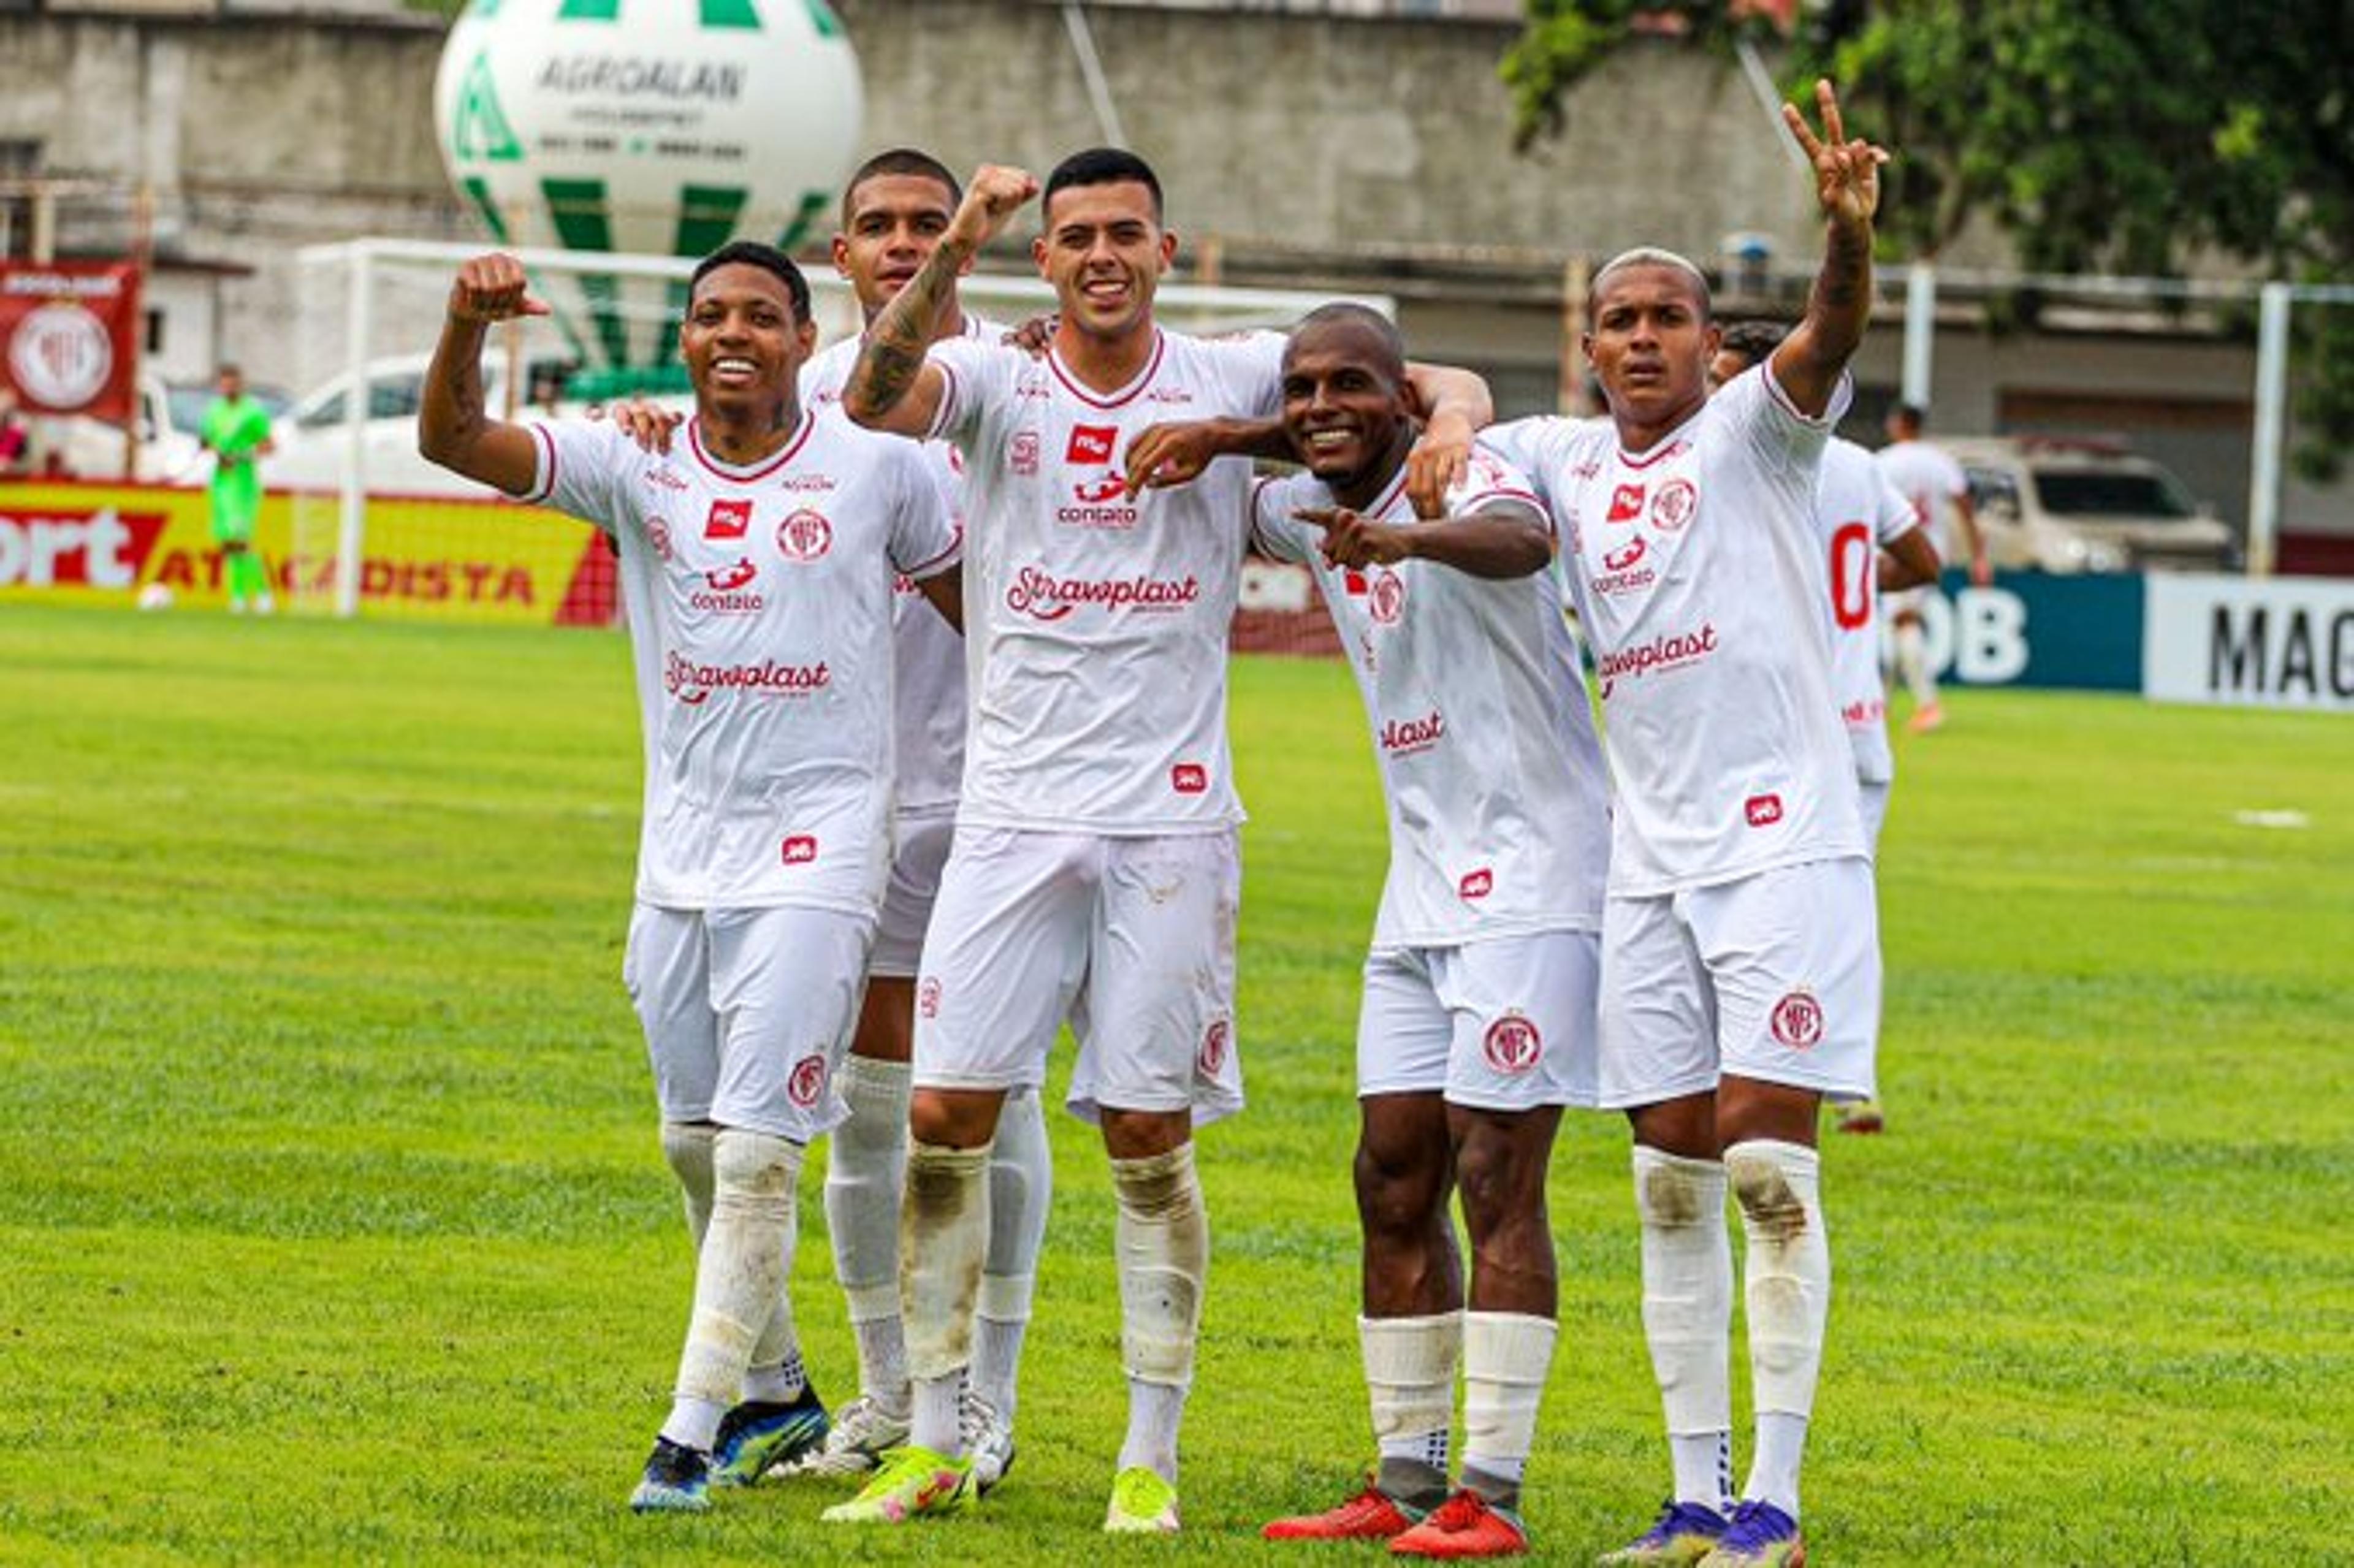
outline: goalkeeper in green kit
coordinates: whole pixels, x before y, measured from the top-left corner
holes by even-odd
[[[223,365],[217,373],[217,397],[205,411],[200,432],[201,445],[217,459],[209,486],[211,535],[222,556],[231,613],[270,613],[275,609],[267,571],[252,543],[261,493],[256,460],[273,449],[268,408],[246,393],[240,370],[234,365]]]

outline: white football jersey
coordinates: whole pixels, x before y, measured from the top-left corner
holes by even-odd
[[[1319,550],[1323,530],[1291,516],[1294,509],[1338,504],[1325,484],[1305,473],[1259,485],[1254,498],[1255,537],[1266,555],[1306,565],[1315,576],[1360,685],[1371,726],[1389,816],[1391,859],[1373,938],[1374,947],[1451,947],[1477,938],[1566,929],[1599,930],[1609,842],[1607,792],[1574,637],[1564,620],[1557,580],[1549,569],[1519,579],[1486,579],[1421,558],[1363,570],[1329,566]],[[1544,514],[1525,478],[1490,453],[1475,450],[1465,480],[1447,498],[1448,515],[1508,509]],[[1364,515],[1401,524],[1416,522],[1402,471]]]
[[[904,816],[951,815],[956,808],[963,765],[967,696],[963,639],[920,594],[912,579],[900,576],[895,599],[896,809]],[[803,402],[822,415],[839,416],[841,393],[864,341],[854,335],[829,345],[803,366],[800,384]],[[938,441],[923,445],[944,500],[961,532],[961,459],[951,445]],[[964,335],[980,341],[997,341],[1002,331],[967,314]]]
[[[1128,442],[1154,422],[1271,414],[1278,404],[1283,338],[1269,332],[1212,341],[1162,330],[1145,366],[1127,386],[1107,395],[1087,388],[1051,354],[1038,359],[1013,346],[961,340],[934,344],[929,357],[946,373],[947,388],[932,434],[952,440],[964,456],[968,554],[965,569],[966,639],[973,700],[960,822],[1039,831],[1139,836],[1219,830],[1241,821],[1225,734],[1226,667],[1247,514],[1248,460],[1222,457],[1196,482],[1125,497],[1122,475]]]
[[[1874,454],[1875,461],[1912,508],[1917,524],[1927,530],[1929,538],[1943,559],[1953,559],[1955,543],[1950,521],[1955,497],[1967,493],[1967,479],[1959,464],[1941,449],[1919,440],[1891,443]]]
[[[918,448],[808,410],[782,451],[749,468],[722,463],[703,448],[698,420],[686,423],[669,454],[648,453],[610,423],[535,423],[540,461],[532,499],[594,523],[615,537],[642,709],[646,775],[636,897],[657,906],[695,909],[797,905],[872,915],[890,845],[893,574],[928,577],[956,562],[960,541]]]
[[[1762,366],[1730,381],[1682,426],[1638,455],[1623,451],[1610,419],[1524,418],[1482,435],[1532,478],[1547,499],[1565,546],[1560,557],[1595,661],[1615,786],[1612,892],[1643,897],[1736,879],[1776,866],[1867,853],[1851,758],[1831,689],[1824,552],[1812,521],[1821,449],[1840,408],[1819,421],[1797,413]]]
[[[1869,450],[1835,437],[1824,450],[1815,519],[1827,556],[1834,692],[1848,733],[1857,777],[1861,780],[1884,783],[1893,779],[1893,755],[1887,736],[1885,694],[1881,669],[1877,570],[1880,548],[1917,525],[1914,509],[1880,470]]]

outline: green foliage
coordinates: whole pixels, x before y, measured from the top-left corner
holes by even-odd
[[[60,610],[0,607],[0,1562],[101,1563],[1168,1563],[1169,1550],[1097,1533],[1122,1425],[1108,1186],[1092,1134],[1056,1118],[1057,1188],[1023,1393],[1021,1463],[970,1521],[845,1536],[815,1522],[830,1488],[763,1487],[694,1519],[633,1519],[621,1506],[666,1401],[690,1288],[683,1227],[656,1144],[642,1050],[618,977],[635,839],[638,745],[626,645],[599,634]],[[1883,861],[1889,1133],[1826,1142],[1838,1285],[1806,1492],[1816,1552],[1842,1563],[2336,1561],[2353,1504],[2354,1332],[2343,1215],[2354,1192],[2354,1057],[2348,1053],[2344,955],[2354,950],[2354,723],[2340,716],[2160,708],[2128,699],[1951,692],[1944,733],[1898,739],[1900,773]],[[1267,1565],[1261,1520],[1339,1498],[1370,1452],[1353,1326],[1359,1266],[1348,1179],[1357,977],[1384,854],[1363,712],[1339,662],[1238,661],[1232,716],[1248,825],[1240,1029],[1253,1105],[1202,1140],[1215,1250],[1186,1448],[1184,1560]],[[1573,1113],[1552,1171],[1564,1330],[1530,1474],[1529,1516],[1547,1561],[1586,1563],[1647,1521],[1667,1474],[1641,1331],[1623,1127]],[[853,1351],[832,1277],[813,1159],[793,1281],[819,1386],[844,1398]],[[2247,808],[2306,812],[2302,832],[2241,825]]]

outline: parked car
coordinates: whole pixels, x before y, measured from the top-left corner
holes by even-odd
[[[2164,466],[2115,442],[2020,437],[1940,439],[1939,442],[1964,468],[1990,557],[1996,567],[2031,567],[2057,573],[2234,569],[2240,562],[2239,546],[2232,529]]]
[[[199,435],[204,413],[217,394],[213,381],[168,381],[152,373],[139,376],[135,416],[137,437],[130,478],[143,483],[202,484],[210,477],[210,461],[201,447]],[[92,480],[125,479],[126,436],[122,425],[82,415],[64,420],[58,440],[58,459],[66,476]],[[275,387],[249,384],[248,390],[279,420],[287,408],[287,397]]]

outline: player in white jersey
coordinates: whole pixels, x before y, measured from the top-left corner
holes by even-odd
[[[639,1510],[702,1510],[711,1484],[744,1484],[823,1440],[828,1418],[802,1368],[786,1285],[793,1246],[797,1180],[807,1142],[847,1114],[834,1080],[859,996],[890,843],[893,575],[914,577],[944,617],[959,614],[959,535],[918,450],[802,408],[794,380],[814,341],[806,281],[790,260],[768,247],[739,242],[708,256],[694,273],[679,341],[698,408],[679,455],[646,452],[613,424],[510,424],[486,417],[478,366],[488,323],[544,311],[513,257],[482,256],[461,267],[419,415],[419,449],[454,471],[595,522],[618,546],[642,711],[646,781],[637,890],[624,972],[654,1066],[665,1156],[680,1181],[698,1255],[695,1303],[673,1401],[631,1504]]]
[[[1544,489],[1566,547],[1562,559],[1596,665],[1613,782],[1615,835],[1603,934],[1601,1099],[1630,1116],[1646,1328],[1670,1434],[1675,1489],[1651,1530],[1609,1561],[1744,1567],[1800,1561],[1797,1476],[1819,1365],[1830,1274],[1814,1147],[1821,1097],[1870,1094],[1880,973],[1869,859],[1849,749],[1832,693],[1822,549],[1811,521],[1821,450],[1844,398],[1844,371],[1867,322],[1880,149],[1846,138],[1829,83],[1817,86],[1823,137],[1787,105],[1784,118],[1812,162],[1828,247],[1804,319],[1765,366],[1708,396],[1705,371],[1718,344],[1704,278],[1685,260],[1654,249],[1624,253],[1595,275],[1585,346],[1611,409],[1604,420],[1526,419],[1487,436]],[[1747,1236],[1748,1329],[1757,1417],[1756,1457],[1736,1508],[1729,1493],[1731,1263],[1723,1214],[1728,1183],[1737,1196]]]
[[[1405,493],[1414,428],[1403,344],[1390,322],[1360,305],[1315,311],[1292,334],[1284,357],[1281,428],[1307,473],[1256,489],[1253,537],[1264,553],[1313,570],[1363,695],[1387,804],[1392,857],[1365,971],[1357,1046],[1361,1134],[1352,1169],[1363,1248],[1361,1345],[1380,1461],[1368,1485],[1335,1509],[1268,1523],[1268,1540],[1384,1539],[1401,1556],[1495,1556],[1527,1551],[1520,1493],[1554,1338],[1558,1280],[1543,1185],[1563,1106],[1595,1104],[1596,983],[1608,834],[1605,776],[1587,705],[1561,700],[1580,681],[1578,655],[1553,577],[1550,520],[1517,471],[1479,450],[1437,519],[1418,519]],[[1463,1374],[1466,1440],[1459,1489],[1448,1464],[1458,1365]],[[1468,1290],[1454,1234],[1449,1193],[1459,1193],[1472,1255]]]
[[[1879,595],[1935,582],[1941,558],[1910,503],[1882,473],[1868,449],[1835,437],[1826,444],[1815,512],[1816,527],[1826,551],[1834,692],[1850,738],[1865,829],[1876,853],[1893,782],[1893,755],[1888,739],[1876,610]],[[1712,390],[1766,361],[1785,335],[1779,323],[1746,322],[1727,326],[1709,372]],[[1885,1126],[1882,1102],[1877,1097],[1833,1102],[1837,1131],[1875,1134]]]
[[[1925,413],[1916,406],[1901,402],[1891,408],[1883,425],[1890,442],[1875,455],[1882,471],[1904,497],[1942,559],[1953,559],[1955,539],[1944,522],[1948,514],[1957,525],[1967,554],[1971,581],[1980,587],[1991,582],[1991,568],[1966,476],[1950,454],[1921,439]],[[1889,592],[1884,602],[1891,620],[1898,672],[1915,704],[1907,727],[1918,733],[1932,730],[1945,723],[1935,676],[1927,657],[1920,607],[1925,588]]]
[[[1246,463],[1225,459],[1186,484],[1139,492],[1123,466],[1130,440],[1157,420],[1271,414],[1276,404],[1281,339],[1267,334],[1215,343],[1162,332],[1152,320],[1152,295],[1177,242],[1161,226],[1158,179],[1134,155],[1102,148],[1065,159],[1047,181],[1034,258],[1057,293],[1058,318],[1045,355],[956,339],[933,344],[928,324],[959,271],[1039,188],[1025,172],[984,165],[932,257],[871,326],[843,401],[854,418],[903,434],[950,439],[963,455],[971,562],[968,648],[972,717],[958,832],[922,958],[902,1258],[915,1410],[911,1442],[834,1520],[894,1522],[964,1506],[971,1476],[954,1403],[968,1361],[988,1198],[982,1170],[1006,1093],[1040,1083],[1055,1030],[1067,1016],[1085,1046],[1072,1083],[1073,1108],[1099,1120],[1114,1178],[1129,1416],[1105,1526],[1115,1532],[1176,1530],[1176,1436],[1193,1366],[1208,1243],[1191,1130],[1241,1103],[1232,1006],[1239,813],[1224,728],[1226,639],[1238,586]],[[1432,471],[1456,467],[1486,411],[1485,387],[1458,374],[1428,389],[1444,446]]]

